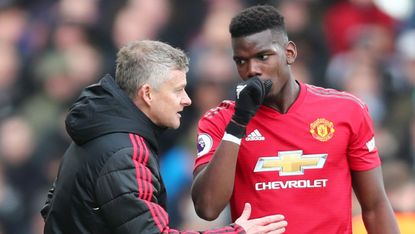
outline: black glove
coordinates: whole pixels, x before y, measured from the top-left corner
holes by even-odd
[[[259,107],[262,103],[265,97],[270,90],[272,85],[272,81],[268,80],[264,82],[257,77],[253,77],[246,81],[236,87],[236,99],[235,112],[231,120],[225,129],[226,133],[230,134],[240,139],[246,135],[246,126],[250,120],[255,114]]]
[[[256,76],[244,82],[236,87],[236,99],[235,112],[232,118],[235,122],[241,125],[246,126],[250,120],[255,114],[259,107],[262,103],[265,97],[270,90],[272,85],[272,81],[268,80],[264,81],[261,80]]]

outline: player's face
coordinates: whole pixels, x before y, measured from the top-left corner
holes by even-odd
[[[186,84],[186,73],[183,71],[175,70],[170,73],[170,78],[165,81],[160,87],[152,92],[152,98],[153,100],[151,108],[150,117],[156,125],[177,129],[180,125],[180,120],[181,116],[180,112],[183,111],[184,107],[191,105],[191,100],[185,90]]]
[[[258,76],[263,80],[270,79],[273,83],[273,84],[270,94],[278,94],[287,82],[291,78],[289,69],[289,65],[295,60],[296,50],[294,43],[290,42],[284,43],[284,45],[279,44],[269,29],[261,32],[243,37],[233,38],[232,40],[232,44],[234,56],[233,57],[239,74],[244,81],[254,76]]]

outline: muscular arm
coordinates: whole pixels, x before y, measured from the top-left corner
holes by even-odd
[[[237,158],[240,141],[245,135],[245,129],[250,120],[254,115],[263,101],[265,96],[271,88],[272,82],[269,80],[262,81],[259,77],[253,77],[244,83],[237,86],[236,91],[235,111],[225,130],[225,135],[215,152],[210,162],[207,166],[201,167],[194,174],[194,180],[192,188],[192,196],[196,211],[200,217],[208,220],[212,220],[216,218],[228,203],[233,191]],[[239,139],[239,143],[231,142],[236,139]]]
[[[399,233],[398,226],[391,206],[385,192],[382,177],[381,166],[368,171],[356,171],[352,172],[353,187],[362,209],[362,216],[366,229],[369,234],[386,234]]]
[[[209,164],[201,165],[194,173],[194,178],[192,188],[192,197],[196,212],[201,218],[208,220],[213,220],[218,217],[218,216],[225,207],[229,201],[233,191],[237,157],[239,149],[239,145],[232,142],[222,140],[213,157]]]

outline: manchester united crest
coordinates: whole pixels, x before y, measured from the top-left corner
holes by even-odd
[[[319,118],[310,124],[310,132],[312,136],[316,139],[320,141],[325,142],[329,140],[333,137],[335,131],[334,126],[334,124],[330,121],[327,120],[323,118]]]

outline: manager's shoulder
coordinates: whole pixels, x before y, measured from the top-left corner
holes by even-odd
[[[359,107],[363,109],[367,106],[366,105],[361,99],[354,95],[348,92],[335,89],[331,88],[327,88],[306,84],[307,90],[310,95],[312,95],[312,97],[317,99],[321,99],[326,102],[334,104],[340,107],[341,106]]]

